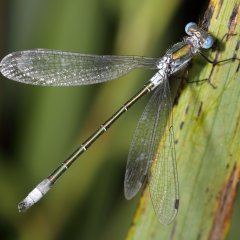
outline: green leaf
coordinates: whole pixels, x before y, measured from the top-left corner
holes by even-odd
[[[240,112],[239,103],[240,81],[239,61],[237,60],[215,65],[202,61],[200,55],[193,59],[193,66],[190,70],[189,81],[209,78],[210,84],[206,81],[201,83],[185,84],[181,91],[180,96],[173,110],[176,147],[180,192],[180,203],[179,212],[174,222],[168,226],[160,225],[153,211],[148,189],[147,187],[140,200],[139,206],[126,239],[224,239],[228,233],[240,175],[240,150],[239,146],[240,132]],[[209,26],[208,30],[216,38],[221,40],[226,33],[237,35],[225,37],[220,45],[220,50],[209,52],[207,56],[218,61],[237,56],[239,45],[239,27],[240,21],[238,0],[222,1],[210,1],[210,3],[203,19],[204,26]]]

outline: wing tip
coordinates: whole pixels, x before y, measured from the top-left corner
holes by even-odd
[[[139,191],[142,185],[142,183],[140,182],[138,182],[134,184],[130,184],[126,181],[124,181],[124,195],[127,200],[130,200],[136,196],[136,195]]]
[[[164,225],[168,225],[172,223],[176,217],[178,212],[179,206],[180,201],[179,198],[176,198],[174,204],[174,208],[172,210],[172,214],[171,214],[168,216],[164,216],[157,214],[158,219],[160,223]]]

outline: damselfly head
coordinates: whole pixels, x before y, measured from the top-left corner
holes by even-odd
[[[212,47],[214,42],[214,40],[212,36],[209,33],[198,27],[196,23],[190,22],[185,27],[185,32],[190,36],[194,36],[198,39],[200,47],[206,49],[208,49]]]

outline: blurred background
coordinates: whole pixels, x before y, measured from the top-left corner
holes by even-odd
[[[123,189],[124,175],[128,152],[134,130],[148,97],[142,100],[126,114],[84,154],[54,187],[38,204],[25,213],[18,213],[17,204],[41,181],[93,132],[127,100],[140,89],[153,72],[137,70],[115,81],[91,86],[58,88],[30,86],[11,81],[2,77],[0,83],[0,192],[0,239],[67,239],[124,239],[133,218],[139,196],[130,201],[124,200]],[[208,5],[208,1],[174,0],[170,1],[158,0],[123,0],[119,1],[107,0],[51,0],[1,0],[0,4],[1,18],[0,25],[1,37],[0,42],[1,58],[10,52],[36,48],[60,49],[67,51],[98,54],[142,55],[156,57],[161,56],[169,46],[183,38],[185,24],[190,21],[198,22]]]

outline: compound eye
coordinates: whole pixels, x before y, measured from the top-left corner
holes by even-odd
[[[208,36],[205,40],[203,44],[202,43],[202,48],[207,49],[211,48],[213,46],[214,40],[212,36]]]
[[[191,27],[195,27],[198,25],[196,23],[192,22],[188,23],[185,27],[185,31],[188,35],[192,35],[190,29]]]

